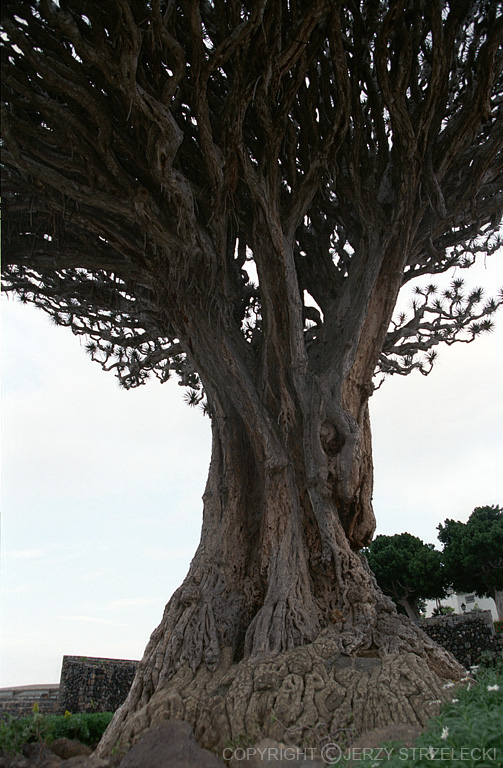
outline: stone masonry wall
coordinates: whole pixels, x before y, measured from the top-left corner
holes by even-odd
[[[9,715],[15,717],[22,717],[33,714],[35,703],[41,715],[51,715],[60,713],[60,707],[58,695],[59,686],[55,685],[49,685],[45,686],[21,686],[16,688],[0,690],[0,718],[5,715]]]
[[[138,665],[138,661],[69,656],[64,656],[63,660],[59,692],[59,706],[62,713],[66,711],[73,713],[115,711],[124,701],[129,691]]]
[[[485,651],[495,651],[503,654],[503,638],[497,637],[494,628],[491,611],[474,611],[461,615],[451,614],[423,619],[420,623],[421,628],[434,640],[453,654],[458,661],[465,667],[478,664],[481,654]]]

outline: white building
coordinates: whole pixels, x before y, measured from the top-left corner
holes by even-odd
[[[473,593],[456,593],[452,592],[444,598],[435,600],[427,600],[426,605],[425,614],[427,618],[431,617],[434,611],[438,606],[449,607],[453,608],[455,614],[467,613],[475,609],[486,610],[490,610],[494,621],[498,621],[498,615],[495,603],[492,598],[482,598]]]

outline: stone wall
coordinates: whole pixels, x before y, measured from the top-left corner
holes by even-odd
[[[138,665],[138,661],[71,656],[64,656],[63,660],[59,692],[59,705],[61,712],[68,711],[72,713],[83,712],[94,712],[115,711],[124,701],[129,691]]]
[[[22,717],[33,714],[34,710],[34,705],[36,704],[40,713],[44,715],[56,714],[60,714],[59,691],[59,685],[55,684],[54,685],[28,686],[21,686],[13,688],[0,690],[0,717],[4,715],[10,715],[14,717]]]
[[[0,717],[7,715],[18,717],[32,714],[35,703],[39,711],[42,715],[71,713],[115,711],[124,701],[129,691],[138,665],[138,661],[74,656],[63,656],[60,684],[23,686],[0,689]]]
[[[478,664],[481,654],[485,651],[495,651],[503,654],[503,638],[496,636],[491,611],[473,611],[463,615],[451,614],[423,619],[420,623],[421,628],[434,640],[453,654],[458,661],[466,667]]]

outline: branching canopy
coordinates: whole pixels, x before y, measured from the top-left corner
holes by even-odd
[[[371,250],[400,241],[402,285],[420,276],[472,265],[477,253],[490,254],[499,246],[498,232],[503,208],[503,7],[494,0],[133,0],[79,0],[2,1],[2,105],[3,287],[46,310],[56,322],[88,337],[87,351],[127,387],[141,385],[152,372],[164,382],[175,370],[194,391],[200,386],[190,352],[190,307],[229,332],[251,368],[259,368],[274,318],[267,302],[296,301],[301,310],[300,337],[313,364],[323,369],[326,349],[335,343],[348,317],[347,304],[366,306],[370,297],[363,277]],[[417,289],[412,318],[399,317],[380,341],[373,365],[383,374],[429,371],[439,342],[469,341],[492,325],[490,319],[503,297],[483,302],[481,289],[466,294],[457,280],[441,298],[432,286]],[[287,243],[294,256],[284,269],[289,290],[268,291],[281,270],[263,249],[265,229],[278,254]],[[294,314],[286,312],[285,324],[296,322]]]
[[[447,574],[455,590],[462,592],[474,591],[481,596],[487,595],[494,597],[495,592],[503,590],[503,508],[493,505],[475,508],[466,523],[448,519],[438,526],[439,533],[438,537],[443,545],[443,559]]]
[[[441,554],[433,545],[424,543],[419,538],[407,533],[390,536],[378,535],[368,549],[364,551],[381,589],[395,601],[400,604],[409,603],[417,608],[417,601],[444,597],[448,583],[442,565]]]

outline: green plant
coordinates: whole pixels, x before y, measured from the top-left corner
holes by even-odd
[[[503,620],[498,620],[494,622],[494,627],[497,634],[503,634]]]
[[[479,661],[479,668],[492,669],[498,674],[503,676],[503,654],[501,651],[491,650],[486,650],[481,653]]]
[[[111,756],[123,755],[129,750],[130,746],[130,742],[121,742],[119,739],[111,750]]]
[[[67,712],[63,715],[41,715],[37,707],[34,707],[33,715],[20,718],[8,716],[0,721],[0,754],[13,754],[21,751],[22,746],[27,742],[44,741],[49,744],[55,739],[63,737],[71,739],[76,739],[89,746],[96,744],[101,738],[113,716],[112,712],[102,713],[78,714],[72,715]]]
[[[46,726],[44,716],[40,712],[39,706],[37,702],[34,702],[32,709],[32,718],[34,734],[34,739],[31,740],[39,741],[43,741],[43,735],[46,731]]]
[[[109,712],[105,713],[89,713],[75,714],[70,717],[58,716],[47,716],[49,732],[48,737],[49,742],[57,738],[66,737],[72,739],[76,739],[87,745],[92,745],[98,742],[112,719],[114,713]]]
[[[503,660],[500,653],[496,666],[479,665],[478,669],[473,668],[473,677],[464,679],[464,685],[459,687],[450,702],[446,703],[437,717],[432,718],[424,731],[415,741],[412,747],[408,748],[395,744],[384,744],[358,761],[359,768],[375,768],[382,765],[386,768],[419,768],[423,765],[444,763],[452,768],[489,768],[503,765],[503,746],[501,734],[501,725],[503,718]],[[350,760],[353,756],[350,751],[339,764]]]
[[[0,755],[13,754],[21,751],[22,744],[32,740],[35,735],[33,720],[31,717],[17,718],[7,714],[0,722]]]

